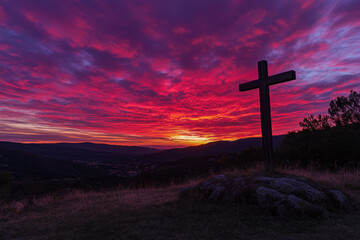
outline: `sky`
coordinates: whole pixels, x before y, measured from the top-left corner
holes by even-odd
[[[351,89],[360,91],[360,0],[354,0],[243,0],[239,1],[231,0],[66,0],[57,1],[41,0],[0,0],[0,141],[31,142],[89,142],[166,148],[201,144],[208,142],[261,136],[259,98],[257,90],[239,92],[238,84],[257,79],[257,61],[267,60],[270,75],[290,70],[296,70],[297,80],[270,86],[273,135],[280,135],[299,128],[298,123],[311,114],[326,114],[330,101],[338,96],[348,95]]]

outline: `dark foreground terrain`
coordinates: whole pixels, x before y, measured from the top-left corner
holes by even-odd
[[[29,197],[37,197],[51,193],[61,193],[70,189],[96,190],[114,188],[120,185],[143,187],[153,183],[165,185],[176,182],[180,182],[192,176],[206,176],[213,172],[219,171],[220,166],[218,160],[219,156],[227,155],[232,156],[239,154],[250,147],[261,147],[261,138],[249,138],[235,141],[222,141],[191,147],[172,149],[161,151],[157,149],[142,147],[108,145],[104,144],[80,143],[36,144],[26,144],[7,142],[0,142],[0,190],[1,192],[1,176],[4,172],[13,176],[13,180],[9,189],[9,193],[5,196],[7,200]],[[279,145],[284,136],[274,136],[275,148]],[[0,200],[4,198],[4,194],[0,193]]]
[[[331,215],[327,218],[292,217],[288,218],[282,218],[265,213],[256,207],[230,206],[176,201],[181,189],[204,179],[197,179],[182,185],[176,185],[165,188],[124,189],[96,192],[88,192],[76,191],[59,196],[48,196],[36,199],[26,199],[9,203],[1,208],[0,239],[318,239],[360,239],[360,214],[354,213]],[[283,172],[292,173],[305,177],[311,178],[319,183],[332,186],[342,190],[358,200],[360,195],[360,183],[359,172],[340,172],[336,174],[326,173],[321,174],[309,171],[283,170]]]

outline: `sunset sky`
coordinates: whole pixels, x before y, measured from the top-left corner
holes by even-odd
[[[238,84],[257,79],[257,61],[268,60],[270,75],[290,70],[296,70],[297,80],[272,86],[270,90],[272,111],[273,135],[279,135],[298,128],[299,121],[311,114],[326,114],[329,101],[340,95],[348,95],[351,89],[360,91],[360,0],[332,0],[262,0],[135,0],[122,1],[92,0],[0,0],[0,140],[22,142],[90,142],[159,147],[161,148],[194,145],[220,140],[233,140],[261,135],[258,90],[238,92]]]

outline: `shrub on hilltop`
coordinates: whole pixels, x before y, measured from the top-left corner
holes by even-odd
[[[225,154],[219,157],[218,156],[217,163],[219,164],[220,168],[224,170],[233,169],[246,169],[255,167],[255,166],[263,161],[263,159],[262,148],[253,148],[251,145],[249,148],[240,153],[237,153]]]
[[[304,168],[310,166],[320,169],[335,169],[339,167],[348,167],[350,168],[359,167],[360,163],[360,95],[355,91],[351,91],[348,97],[341,96],[331,101],[328,111],[330,115],[319,115],[317,118],[312,115],[299,123],[303,130],[290,132],[285,138],[281,144],[279,150],[276,152],[278,164],[284,166],[298,166]]]
[[[9,190],[11,184],[14,178],[11,173],[7,172],[0,172],[0,200],[1,200],[5,198]]]

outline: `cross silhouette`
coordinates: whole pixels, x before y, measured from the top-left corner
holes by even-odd
[[[258,73],[259,79],[241,84],[239,86],[239,91],[246,91],[254,89],[259,87],[260,103],[261,119],[262,139],[264,158],[265,166],[266,170],[270,172],[273,171],[274,166],[273,155],[273,146],[272,131],[271,120],[270,101],[269,86],[272,85],[288,81],[295,80],[296,76],[295,71],[292,70],[271,76],[268,76],[268,72],[267,61],[263,60],[258,62]]]

